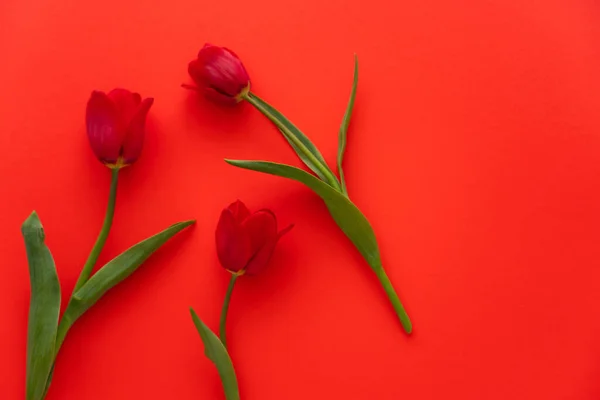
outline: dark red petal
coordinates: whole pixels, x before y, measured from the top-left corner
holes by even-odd
[[[232,213],[237,223],[240,224],[247,218],[251,215],[249,210],[243,202],[239,200],[236,200],[236,201],[229,205],[228,208]]]
[[[263,247],[256,253],[248,263],[246,267],[246,273],[249,275],[255,275],[260,273],[267,266],[279,240],[283,236],[291,230],[295,226],[292,224],[282,230],[273,238],[267,241]]]
[[[247,217],[242,223],[242,228],[250,240],[252,257],[246,269],[250,268],[255,273],[263,269],[266,265],[274,248],[278,236],[277,231],[277,223],[275,215],[269,210],[261,210]]]
[[[280,231],[279,231],[278,235],[278,239],[280,238],[289,232],[294,226],[294,224],[290,224],[290,225]]]
[[[201,49],[198,54],[198,57],[200,57],[200,53],[204,50],[211,47],[218,47],[216,46],[215,46],[209,43],[205,43],[203,47]]]
[[[245,270],[247,275],[256,275],[261,273],[266,267],[275,249],[276,245],[278,241],[278,237],[276,235],[274,238],[270,238],[248,262]]]
[[[125,89],[117,88],[109,92],[108,96],[113,102],[118,112],[122,119],[124,126],[129,126],[139,107],[141,102],[141,96],[137,93],[133,93]]]
[[[202,65],[198,59],[197,59],[190,61],[188,65],[188,73],[194,82],[198,87],[203,88],[205,87],[205,83],[202,77],[203,75],[202,70],[203,66]]]
[[[220,105],[227,106],[235,106],[239,101],[235,97],[231,97],[223,94],[212,88],[205,88],[201,91],[205,97],[211,101]]]
[[[105,93],[98,91],[94,91],[91,96],[87,104],[86,111],[86,125],[88,138],[92,149],[98,159],[105,163],[116,163],[120,155],[121,143],[124,129],[123,129],[118,112],[114,104],[111,100]]]
[[[253,254],[255,253],[270,239],[277,236],[277,221],[275,215],[269,210],[260,210],[251,215],[244,220],[241,225],[250,238]]]
[[[295,226],[292,224],[283,229],[273,238],[268,240],[260,250],[252,257],[246,266],[246,274],[251,275],[256,275],[262,272],[268,264],[278,243],[282,236],[289,232]]]
[[[250,239],[240,226],[236,221],[232,213],[228,208],[222,211],[216,230],[216,239],[217,255],[222,266],[226,269],[232,272],[237,272],[243,270],[252,255]]]
[[[145,128],[146,118],[154,100],[153,98],[147,98],[142,101],[132,119],[128,128],[122,147],[122,156],[125,164],[130,164],[136,161],[139,157],[142,151],[145,133]]]
[[[243,64],[236,54],[226,48],[208,45],[201,49],[198,55],[198,64],[193,67],[194,72],[196,76],[195,79],[199,85],[211,88],[225,96],[234,97],[238,96],[248,85],[250,80],[246,70]]]

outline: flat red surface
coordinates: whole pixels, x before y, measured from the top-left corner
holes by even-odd
[[[0,180],[0,399],[24,399],[29,280],[20,224],[34,208],[40,214],[56,262],[65,303],[100,227],[108,193],[109,171],[93,157],[84,132],[84,108],[90,92],[121,86],[157,99],[150,113],[144,152],[138,163],[122,172],[114,226],[100,261],[107,261],[134,243],[181,219],[197,218],[197,225],[171,242],[123,284],[109,293],[73,327],[59,356],[48,400],[145,399],[223,399],[218,375],[206,357],[187,310],[191,306],[215,330],[229,275],[217,265],[213,233],[220,210],[238,197],[254,209],[270,206],[283,224],[295,222],[297,227],[282,241],[265,275],[240,281],[233,296],[229,320],[229,341],[243,400],[347,399],[360,400],[434,399],[589,400],[600,398],[600,8],[595,0],[393,1],[389,0],[215,1],[158,1],[1,0],[0,7]],[[277,131],[247,103],[236,109],[219,109],[179,87],[189,80],[185,67],[205,41],[233,48],[247,65],[255,92],[278,107],[311,137],[331,164],[335,162],[337,131],[350,90],[353,52],[359,54],[361,73],[355,114],[349,134],[346,170],[350,195],[371,221],[378,236],[385,265],[416,327],[411,338],[404,335],[376,279],[314,194],[298,183],[229,167],[222,158],[265,159],[300,165]]]

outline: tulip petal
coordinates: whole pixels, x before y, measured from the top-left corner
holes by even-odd
[[[251,276],[260,274],[264,270],[268,264],[278,241],[277,237],[272,238],[266,243],[261,248],[251,259],[248,263],[246,267],[246,274]]]
[[[244,203],[239,200],[238,200],[228,206],[228,208],[232,213],[237,223],[240,224],[247,218],[251,215],[251,214],[249,210]]]
[[[105,163],[115,163],[118,159],[120,154],[121,142],[120,138],[122,129],[118,112],[113,102],[105,93],[98,91],[93,91],[86,108],[86,123],[88,138],[93,151],[98,159]]]
[[[207,49],[213,47],[218,47],[210,43],[205,43],[203,47],[201,49],[198,54],[198,57],[200,57],[200,54]]]
[[[204,67],[200,61],[196,59],[191,61],[188,65],[188,72],[197,86],[197,87],[189,85],[184,86],[185,88],[195,90],[201,93],[210,100],[223,105],[228,105],[232,106],[237,104],[236,98],[218,90],[214,87],[210,86],[211,84],[204,77],[207,75],[203,72]]]
[[[112,90],[108,93],[108,97],[112,100],[121,118],[124,127],[128,126],[136,114],[141,102],[141,96],[137,93],[133,93],[125,89],[117,88]]]
[[[269,240],[252,258],[249,262],[246,267],[246,273],[249,275],[256,275],[260,273],[268,264],[273,253],[280,238],[290,231],[294,226],[294,224],[291,224],[285,228],[278,233],[276,237]]]
[[[126,135],[123,142],[121,153],[125,164],[130,164],[136,161],[139,157],[142,151],[145,133],[145,129],[146,117],[154,101],[153,97],[142,100],[129,124]]]
[[[214,87],[205,87],[203,91],[204,96],[211,101],[221,105],[228,106],[234,106],[239,102],[236,98],[222,93]]]
[[[278,239],[277,226],[277,221],[275,215],[269,210],[261,210],[253,214],[242,223],[242,227],[250,239],[252,250],[252,257],[246,267],[246,272],[251,275],[257,274],[265,268],[274,250]]]
[[[273,212],[269,210],[264,209],[256,212],[244,220],[241,225],[245,233],[249,236],[252,248],[252,253],[254,254],[268,241],[272,238],[277,236],[277,221]]]
[[[204,80],[200,79],[203,75],[202,70],[203,66],[199,60],[197,59],[193,59],[195,60],[190,61],[188,65],[188,72],[193,81],[195,82],[197,86],[201,87],[205,86],[205,84]]]
[[[217,227],[215,235],[218,259],[223,267],[231,272],[238,272],[244,269],[252,255],[250,238],[237,222],[231,210],[227,209],[222,211]]]
[[[294,224],[291,224],[285,228],[278,233],[278,239],[279,239],[290,231],[294,226]]]
[[[198,54],[198,62],[194,69],[196,76],[203,84],[217,91],[222,94],[231,97],[237,97],[241,91],[248,86],[250,80],[246,70],[243,64],[236,54],[229,49],[216,46],[205,46]],[[197,65],[201,67],[197,69]]]

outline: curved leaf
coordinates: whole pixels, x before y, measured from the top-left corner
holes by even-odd
[[[106,264],[89,279],[72,297],[62,318],[60,323],[57,341],[57,348],[59,348],[68,330],[75,321],[107,292],[134,272],[159,248],[167,241],[180,231],[194,223],[196,221],[187,221],[185,222],[177,223],[157,234],[133,246]]]
[[[369,222],[359,209],[345,196],[310,174],[298,168],[287,165],[262,161],[226,160],[229,164],[246,169],[262,172],[295,180],[306,185],[323,199],[336,223],[354,244],[373,269],[382,268],[378,246],[374,232]]]
[[[191,316],[205,347],[205,355],[213,362],[217,369],[222,382],[225,394],[227,400],[240,400],[238,385],[234,367],[226,349],[223,344],[219,339],[199,318],[193,309],[190,309]]]
[[[354,104],[356,95],[358,80],[358,58],[355,54],[354,73],[353,83],[351,93],[348,103],[340,128],[338,140],[338,153],[337,160],[338,172],[340,177],[341,189],[343,193],[347,195],[347,191],[344,174],[342,166],[346,143],[347,131],[349,126]]]
[[[369,222],[359,209],[343,194],[318,179],[312,175],[298,168],[287,165],[263,161],[224,160],[230,164],[242,168],[270,174],[295,180],[304,184],[310,188],[323,199],[331,215],[337,224],[356,247],[376,274],[387,294],[406,332],[410,333],[413,329],[409,318],[382,267],[379,250],[374,232]]]
[[[37,215],[34,211],[25,221],[22,226],[22,234],[24,238],[29,266],[31,293],[28,327],[27,356],[26,400],[40,400],[44,398],[47,382],[53,366],[55,351],[55,346],[61,299],[60,286],[53,258],[48,248],[44,242],[45,237],[43,227]]]
[[[274,123],[304,164],[325,182],[326,182],[337,189],[341,188],[339,182],[327,164],[322,155],[317,148],[306,135],[305,135],[287,118],[276,109],[253,93],[249,93],[246,98],[253,106]],[[309,154],[306,154],[300,147],[305,148]]]

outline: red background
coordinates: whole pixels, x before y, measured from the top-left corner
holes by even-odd
[[[600,6],[593,0],[390,1],[257,0],[148,2],[113,0],[2,0],[0,7],[0,172],[2,192],[0,199],[0,399],[24,399],[26,339],[29,281],[20,225],[33,209],[39,212],[54,256],[66,301],[101,225],[109,186],[109,171],[93,157],[84,132],[84,107],[91,91],[125,87],[157,99],[150,113],[145,148],[138,163],[122,172],[114,226],[100,260],[105,262],[134,243],[181,219],[197,218],[198,224],[172,241],[127,281],[109,293],[73,327],[59,356],[48,400],[141,399],[223,399],[217,372],[203,354],[203,347],[187,311],[190,306],[215,330],[229,275],[218,266],[214,248],[214,230],[220,209],[239,197],[252,209],[271,207],[284,225],[295,221],[297,227],[281,242],[267,272],[261,277],[240,280],[233,296],[229,320],[229,341],[243,399],[578,399],[600,399]],[[247,65],[255,92],[278,107],[311,137],[331,164],[335,162],[337,131],[350,90],[353,52],[359,55],[361,71],[355,114],[349,134],[346,170],[350,195],[371,221],[380,241],[384,263],[415,325],[414,335],[405,337],[376,279],[314,194],[300,184],[227,166],[222,158],[265,159],[300,165],[274,127],[247,103],[235,109],[219,109],[178,86],[189,81],[185,67],[205,41],[233,48]]]

